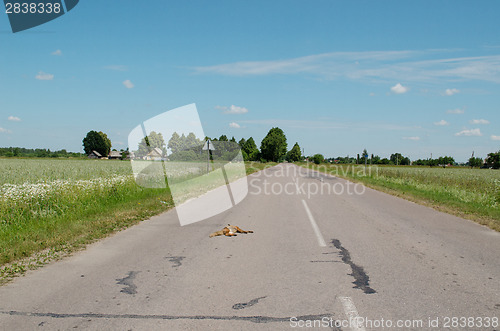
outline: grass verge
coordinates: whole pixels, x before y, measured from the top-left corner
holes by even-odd
[[[14,277],[54,260],[59,259],[85,247],[89,244],[174,207],[174,203],[169,189],[148,189],[137,186],[133,179],[129,178],[114,182],[108,182],[96,188],[88,189],[88,185],[97,185],[96,182],[89,181],[82,184],[81,181],[65,182],[58,182],[58,186],[52,191],[46,187],[48,184],[27,186],[28,193],[24,192],[18,193],[5,190],[3,199],[0,204],[0,284],[6,283]],[[247,175],[275,165],[275,163],[247,162],[245,166]],[[7,194],[11,194],[12,198],[6,199]]]

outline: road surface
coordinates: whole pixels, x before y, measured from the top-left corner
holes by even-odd
[[[397,330],[437,330],[458,329],[499,330],[500,302],[500,234],[474,223],[337,178],[324,175],[289,164],[282,164],[248,177],[249,195],[234,208],[206,220],[181,227],[174,209],[89,246],[86,250],[27,274],[0,288],[0,330],[286,330],[299,329],[338,330],[375,330],[383,328]],[[232,237],[209,237],[209,233],[222,229],[228,222],[255,233]]]

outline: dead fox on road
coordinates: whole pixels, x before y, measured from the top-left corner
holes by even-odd
[[[237,226],[232,225],[228,224],[229,225],[225,227],[221,230],[213,233],[209,235],[209,237],[220,236],[220,235],[231,236],[236,236],[237,234],[235,233],[253,233],[253,231],[245,231],[240,228]]]

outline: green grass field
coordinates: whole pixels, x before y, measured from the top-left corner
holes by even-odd
[[[169,187],[161,188],[147,188],[137,185],[132,170],[131,163],[127,161],[107,160],[35,159],[23,159],[5,158],[0,160],[0,267],[0,279],[45,262],[84,246],[93,241],[167,210],[174,205]],[[199,165],[193,164],[177,164],[179,178],[189,178],[189,169]],[[260,170],[274,164],[247,163],[245,169],[247,174]]]
[[[301,163],[300,165],[316,169],[322,172],[354,181],[361,182],[368,186],[420,203],[424,204],[449,213],[476,221],[500,232],[500,171],[488,169],[457,168],[393,166],[374,166],[368,167],[353,165],[317,165]]]

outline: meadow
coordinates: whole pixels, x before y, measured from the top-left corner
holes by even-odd
[[[366,168],[361,165],[334,165],[330,164],[317,166],[310,163],[300,165],[316,169],[322,172],[354,181],[361,182],[366,185],[406,199],[430,206],[439,210],[472,220],[496,230],[500,232],[500,171],[489,169],[474,169],[462,167],[443,167],[379,166],[370,166]]]
[[[169,187],[162,177],[163,185],[150,187],[137,185],[133,171],[140,172],[144,167],[133,168],[130,161],[105,160],[15,158],[0,158],[0,282],[25,271],[81,248],[87,244],[172,208],[174,204]],[[168,166],[169,180],[171,175],[181,183],[206,171],[206,163],[177,162]],[[275,164],[247,163],[244,168],[248,174]],[[231,165],[227,170],[231,181]],[[155,171],[160,163],[152,167]],[[214,169],[221,165],[213,164]]]

